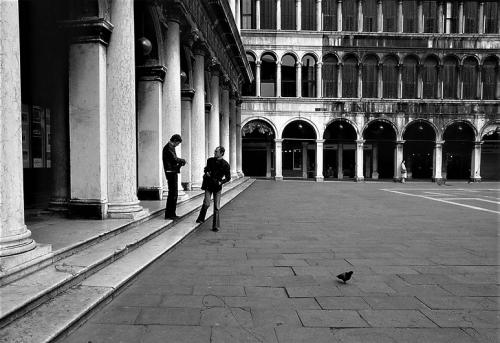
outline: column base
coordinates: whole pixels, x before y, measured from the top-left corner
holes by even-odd
[[[180,202],[185,201],[189,199],[189,195],[184,191],[185,190],[181,188],[181,189],[178,190],[178,202]]]
[[[235,180],[233,179],[237,179],[241,176],[237,175],[239,174],[235,172],[231,174],[231,179]]]
[[[190,191],[191,189],[191,183],[189,182],[182,182],[181,184],[184,191]]]
[[[446,180],[445,178],[437,178],[433,177],[432,180],[432,182],[434,182],[438,184],[439,185],[445,184]]]
[[[108,204],[104,202],[88,200],[89,201],[81,200],[70,200],[68,207],[69,214],[71,217],[82,218],[105,219],[107,214],[108,208]]]
[[[135,220],[143,218],[149,214],[149,210],[144,208],[140,206],[138,202],[133,202],[129,203],[108,203],[108,218],[115,219],[131,219]]]
[[[394,177],[393,180],[393,182],[402,182],[402,178],[399,177],[399,178]]]
[[[55,212],[67,212],[68,210],[69,203],[67,199],[65,198],[51,198],[49,203],[48,206],[48,210]]]
[[[322,182],[324,181],[324,177],[322,176],[316,176],[315,179],[316,182]]]
[[[474,178],[470,178],[469,182],[476,183],[482,182],[481,181],[481,177],[472,177]]]
[[[238,171],[237,173],[240,178],[245,176],[243,172],[242,171]]]
[[[26,225],[19,225],[21,226],[17,229],[22,232],[15,235],[4,237],[0,240],[0,257],[8,256],[25,253],[31,250],[35,249],[36,245],[35,241],[31,237],[31,231],[26,228]]]
[[[377,172],[373,172],[372,175],[372,179],[378,179],[379,177],[379,173]]]
[[[161,187],[139,187],[137,195],[140,201],[141,200],[162,200],[162,195],[163,191]]]
[[[0,257],[0,276],[7,275],[13,272],[24,264],[46,255],[51,253],[52,249],[51,245],[47,244],[37,244],[33,242],[34,247],[30,250],[23,253],[19,253],[14,255]]]
[[[355,177],[355,182],[363,182],[364,180],[364,176],[358,176],[360,177]]]
[[[276,176],[273,178],[277,181],[282,181],[283,179],[283,177],[281,176]]]

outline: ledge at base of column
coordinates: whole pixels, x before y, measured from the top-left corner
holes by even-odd
[[[117,219],[132,219],[136,220],[145,217],[149,214],[149,210],[144,208],[140,206],[138,202],[134,202],[130,203],[108,203],[108,218]]]
[[[139,187],[137,195],[140,201],[141,200],[162,200],[162,195],[163,191],[161,187]]]
[[[481,180],[481,177],[473,177],[475,178],[471,178],[470,177],[469,182],[475,183],[477,183],[481,182],[482,178]]]
[[[364,177],[355,177],[355,182],[363,182],[365,180]]]
[[[283,179],[283,177],[281,176],[276,176],[274,177],[275,181],[282,181]]]
[[[69,214],[71,217],[80,218],[105,219],[108,209],[108,205],[106,202],[102,202],[94,200],[79,200],[71,199],[68,206]]]
[[[182,188],[178,190],[178,202],[180,202],[185,201],[189,199],[189,195],[185,192],[183,188]]]
[[[238,171],[237,173],[240,178],[245,176],[243,172],[242,171]]]
[[[40,244],[34,243],[35,247],[31,250],[13,255],[0,257],[0,277],[11,273],[16,267],[20,267],[24,264],[30,261],[34,260],[43,256],[44,257],[52,252],[52,246],[49,244]]]
[[[315,179],[316,182],[322,182],[324,181],[324,177],[322,176],[316,176]]]
[[[434,182],[438,184],[439,185],[445,184],[446,180],[445,178],[434,178],[433,176],[432,181],[433,182]]]
[[[48,209],[51,211],[58,212],[67,212],[69,204],[67,199],[65,198],[51,198],[48,205]]]
[[[235,172],[231,174],[231,179],[233,179],[234,180],[239,178],[241,176],[237,175],[239,174]]]

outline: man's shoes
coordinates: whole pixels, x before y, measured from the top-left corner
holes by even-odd
[[[199,224],[204,223],[204,220],[200,219],[199,219],[198,220],[197,218],[196,223],[201,223]]]
[[[168,219],[175,220],[181,217],[178,217],[180,216],[174,215],[172,216],[165,216],[165,219]]]
[[[213,227],[215,228],[212,228],[213,233],[214,232],[218,232],[219,230],[220,229]]]

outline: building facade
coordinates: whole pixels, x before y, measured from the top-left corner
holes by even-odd
[[[241,0],[241,31],[248,59],[255,75],[255,81],[244,88],[242,102],[243,170],[248,175],[273,177],[278,180],[286,177],[325,179],[400,179],[400,164],[405,161],[409,178],[440,181],[446,179],[499,179],[500,133],[500,5],[494,1],[350,0]]]
[[[14,256],[18,264],[46,253],[47,249],[37,248],[25,223],[26,209],[49,209],[87,218],[140,218],[148,214],[139,201],[143,199],[159,200],[165,197],[167,189],[162,162],[162,149],[173,133],[180,133],[184,140],[176,152],[190,162],[182,170],[180,181],[184,189],[200,189],[206,159],[218,145],[224,145],[233,177],[241,176],[241,142],[237,133],[240,127],[240,96],[243,84],[251,82],[253,77],[242,44],[234,14],[240,1],[210,0],[200,2],[196,0],[74,0],[0,0],[0,170],[0,256],[3,260],[0,269],[4,269],[4,257]]]

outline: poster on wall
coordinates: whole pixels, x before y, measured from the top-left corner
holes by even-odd
[[[43,137],[44,111],[42,107],[36,106],[32,106],[31,144],[32,164],[32,168],[44,168],[43,159]]]
[[[29,106],[26,104],[22,104],[22,144],[23,164],[23,168],[30,168],[30,136],[29,131],[30,125]]]

